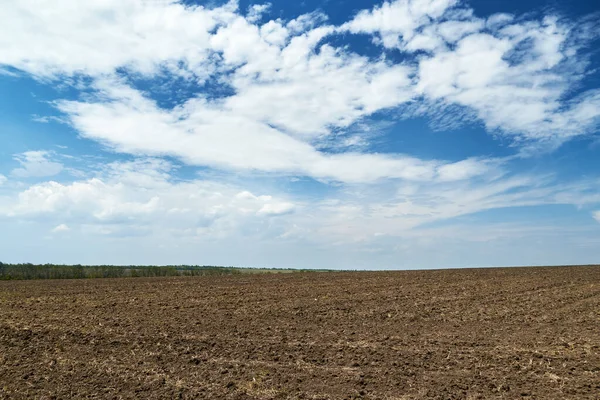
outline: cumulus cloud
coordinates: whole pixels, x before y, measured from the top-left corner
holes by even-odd
[[[256,222],[261,217],[288,214],[297,206],[284,198],[265,194],[257,195],[228,184],[205,180],[173,181],[170,173],[172,164],[158,160],[138,160],[132,162],[108,164],[99,176],[66,184],[50,181],[32,185],[23,191],[0,211],[5,216],[22,219],[43,218],[65,221],[61,225],[83,224],[109,230],[116,226],[143,227],[152,227],[183,232],[190,236],[209,231],[217,237],[235,230],[239,226]]]
[[[233,3],[213,9],[208,9],[201,6],[189,7],[170,1],[148,1],[128,0],[88,1],[81,7],[74,7],[70,0],[47,1],[20,0],[3,4],[0,8],[0,17],[3,22],[0,32],[0,63],[14,67],[40,78],[54,78],[64,75],[86,74],[93,75],[112,73],[117,67],[127,67],[144,74],[155,74],[163,67],[175,72],[201,71],[207,60],[211,31],[220,24],[234,17],[237,6]]]
[[[18,161],[21,165],[21,167],[12,170],[11,175],[19,178],[40,177],[45,177],[59,174],[63,169],[63,164],[50,160],[51,153],[44,151],[28,151],[23,153],[15,155],[14,159]]]
[[[576,76],[566,72],[560,73],[558,69],[571,62],[560,48],[567,38],[568,27],[560,26],[556,20],[546,19],[540,23],[528,23],[526,27],[515,25],[505,28],[497,35],[478,33],[467,36],[456,43],[455,49],[439,51],[431,57],[422,59],[419,64],[419,82],[416,89],[429,98],[472,108],[490,131],[498,131],[526,139],[560,144],[571,137],[588,133],[597,125],[600,105],[597,91],[588,91],[568,103],[560,101],[568,93]],[[527,44],[527,50],[520,49]],[[577,74],[577,65],[573,66]]]
[[[251,5],[248,9],[247,17],[246,17],[248,21],[252,22],[256,22],[260,20],[263,14],[271,8],[271,4],[269,3],[265,3],[267,4],[255,4]]]
[[[582,77],[588,61],[581,51],[589,37],[589,32],[581,36],[576,23],[550,15],[540,19],[521,19],[514,23],[512,15],[496,14],[485,20],[474,16],[473,10],[453,0],[398,0],[360,13],[341,28],[350,32],[376,34],[384,47],[395,48],[408,54],[423,50],[428,54],[418,58],[416,90],[426,100],[439,104],[458,105],[475,114],[491,132],[498,132],[546,147],[554,148],[573,137],[593,132],[600,120],[600,98],[597,90],[589,90],[569,100],[569,95]]]
[[[362,10],[350,21],[340,28],[355,33],[367,33],[379,35],[382,44],[387,48],[401,47],[401,41],[408,42],[414,38],[418,29],[431,23],[431,20],[437,20],[451,7],[456,4],[458,0],[398,0],[390,2],[386,1],[380,6],[376,6],[371,10]]]

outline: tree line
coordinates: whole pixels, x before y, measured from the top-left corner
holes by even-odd
[[[214,266],[129,266],[95,265],[91,266],[83,265],[32,264],[31,263],[9,264],[0,262],[0,280],[57,279],[78,279],[101,278],[138,277],[192,276],[217,275],[229,275],[242,273],[239,268]]]

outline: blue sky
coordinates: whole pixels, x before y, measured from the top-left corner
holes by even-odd
[[[4,234],[0,243],[0,261],[13,262],[144,264],[206,264],[273,267],[389,269],[593,263],[600,261],[600,71],[600,9],[593,2],[412,0],[387,1],[220,2],[116,0],[60,1],[16,0],[0,5],[0,218]]]

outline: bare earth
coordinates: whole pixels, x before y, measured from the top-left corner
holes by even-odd
[[[38,398],[55,399],[75,398],[154,399],[178,398],[227,399],[335,399],[354,398],[377,399],[600,399],[600,267],[563,267],[368,273],[312,273],[210,277],[147,278],[0,282],[0,399]]]

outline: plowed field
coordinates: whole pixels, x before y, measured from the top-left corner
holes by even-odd
[[[146,399],[187,398],[214,399],[512,399],[600,399],[600,267],[561,267],[397,272],[313,273],[195,277],[24,281],[0,281],[0,399],[34,398],[59,399],[75,398]]]

